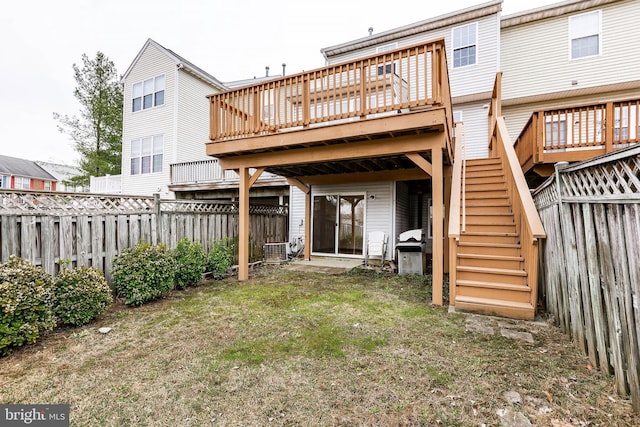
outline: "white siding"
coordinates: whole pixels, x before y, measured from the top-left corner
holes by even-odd
[[[588,10],[602,10],[602,50],[599,56],[570,60],[569,41],[569,16],[588,11],[583,11],[504,28],[501,35],[501,54],[503,77],[503,100],[541,94],[579,89],[640,79],[640,56],[636,54],[640,45],[637,28],[637,18],[640,14],[640,2],[630,0],[614,3],[598,8]]]
[[[447,50],[447,58],[452,97],[487,92],[492,90],[498,66],[499,42],[500,37],[499,30],[499,17],[497,13],[480,18],[437,29],[397,40],[398,48],[404,47],[444,37]],[[478,22],[477,57],[476,65],[453,69],[452,37],[452,28],[474,22]],[[357,59],[362,57],[376,54],[376,45],[328,58],[328,64],[334,64]],[[386,45],[391,42],[387,41],[380,45]]]
[[[177,137],[178,149],[176,155],[176,162],[181,162],[211,159],[206,154],[206,143],[209,139],[209,103],[206,96],[219,91],[207,83],[180,69],[178,81],[179,95],[178,99],[179,105],[178,110]]]
[[[488,105],[489,101],[454,105],[454,111],[462,111],[462,121],[464,125],[466,138],[466,158],[470,159],[479,158],[488,158]]]
[[[390,244],[394,240],[393,231],[393,182],[380,182],[376,183],[329,185],[312,185],[312,196],[320,194],[355,194],[362,193],[366,194],[364,237],[370,231],[384,231],[389,237]],[[304,226],[300,226],[304,219],[304,194],[295,187],[291,187],[290,202],[290,241],[304,234]],[[391,256],[391,250],[387,253]]]
[[[169,164],[174,162],[172,144],[175,138],[173,125],[175,92],[175,63],[153,46],[149,45],[130,72],[124,86],[123,140],[122,171],[122,190],[123,194],[151,195],[159,190],[164,196],[168,196],[167,185],[170,179],[169,172]],[[131,140],[159,134],[162,134],[164,139],[162,172],[148,174],[130,175],[130,148]],[[145,110],[131,112],[132,92],[133,84],[162,74],[166,76],[164,105]]]
[[[304,229],[305,207],[305,194],[295,186],[290,186],[289,213],[289,239],[292,243],[294,241],[299,237],[304,238]]]
[[[409,205],[409,188],[406,182],[396,182],[395,220],[395,229],[391,241],[395,243],[399,234],[409,229],[410,228],[409,221],[410,210]]]

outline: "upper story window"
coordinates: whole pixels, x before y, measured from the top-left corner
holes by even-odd
[[[472,23],[462,26],[453,28],[452,32],[453,44],[453,67],[456,68],[477,64],[477,23]]]
[[[395,50],[398,48],[398,44],[396,41],[395,43],[391,43],[386,45],[376,47],[376,53],[381,53],[389,51]]]
[[[51,191],[52,189],[52,182],[50,181],[45,181],[44,183],[44,187],[43,187],[45,191]]]
[[[0,188],[7,188],[9,183],[8,178],[7,176],[0,175]]]
[[[163,154],[163,135],[156,135],[154,136],[131,140],[130,171],[131,175],[154,173],[155,172],[162,172]]]
[[[15,178],[14,176],[14,188],[17,189],[24,189],[29,190],[31,182],[30,178],[24,177],[20,177],[16,176]]]
[[[569,17],[570,45],[571,59],[584,58],[582,57],[596,56],[600,54],[601,36],[601,11],[595,11],[593,12],[585,13]]]
[[[132,98],[132,112],[159,106],[164,104],[165,86],[165,75],[161,75],[154,78],[148,79],[133,85]]]

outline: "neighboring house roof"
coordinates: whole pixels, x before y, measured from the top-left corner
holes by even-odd
[[[618,2],[623,0],[568,0],[562,2],[527,10],[504,16],[501,19],[501,28],[506,28],[539,20],[550,18],[580,11],[595,7],[600,7],[612,3]]]
[[[125,81],[132,69],[148,46],[152,45],[176,63],[176,67],[181,69],[208,83],[222,91],[226,91],[228,88],[220,81],[213,76],[176,53],[171,50],[164,47],[158,43],[151,39],[148,39],[124,74],[121,80],[122,84]]]
[[[333,56],[365,48],[384,43],[395,41],[400,38],[408,37],[417,34],[479,18],[500,12],[503,0],[494,0],[488,2],[411,24],[341,44],[328,47],[321,49],[321,52],[326,59]]]
[[[225,86],[230,89],[233,89],[249,85],[252,85],[280,78],[283,75],[273,75],[271,76],[254,77],[252,78],[239,80],[228,82],[224,82]]]
[[[0,155],[0,174],[4,175],[25,177],[52,181],[57,181],[57,179],[33,161],[24,159]]]
[[[83,174],[80,169],[74,166],[62,164],[59,164],[41,161],[36,161],[36,163],[46,171],[55,177],[59,181],[64,181],[76,176]]]

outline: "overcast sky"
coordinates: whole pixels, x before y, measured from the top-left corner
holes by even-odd
[[[58,1],[44,0],[26,1],[10,0],[4,3],[0,21],[0,154],[29,159],[74,164],[78,157],[68,136],[59,132],[52,113],[78,115],[79,105],[73,94],[75,86],[72,67],[74,63],[80,64],[83,52],[93,59],[99,50],[114,62],[119,74],[123,74],[147,39],[151,38],[182,56],[224,82],[264,75],[264,66],[270,66],[272,74],[280,74],[283,61],[287,64],[287,75],[324,66],[319,49],[366,36],[369,26],[377,33],[482,3],[476,0],[428,0],[374,1],[327,0],[310,2],[305,0],[181,0],[62,0]],[[552,3],[556,0],[503,0],[503,15]]]

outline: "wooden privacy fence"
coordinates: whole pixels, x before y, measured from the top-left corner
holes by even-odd
[[[162,200],[152,197],[23,191],[3,190],[0,194],[0,261],[4,262],[13,254],[28,260],[54,275],[59,271],[61,261],[69,260],[72,266],[93,266],[104,272],[109,280],[113,258],[127,248],[141,242],[155,244],[164,243],[173,249],[182,237],[200,243],[205,251],[209,252],[214,241],[227,238],[234,242],[238,234],[238,207],[236,202]],[[250,260],[262,260],[264,243],[286,241],[288,237],[288,208],[284,206],[261,206],[251,205],[250,210]]]
[[[635,411],[640,411],[640,205],[640,147],[636,146],[570,166],[557,165],[555,175],[549,178],[535,193],[535,201],[548,236],[541,248],[541,276],[540,297],[548,312],[552,313],[561,327],[588,356],[592,365],[615,375],[618,392],[624,395],[630,394]]]

